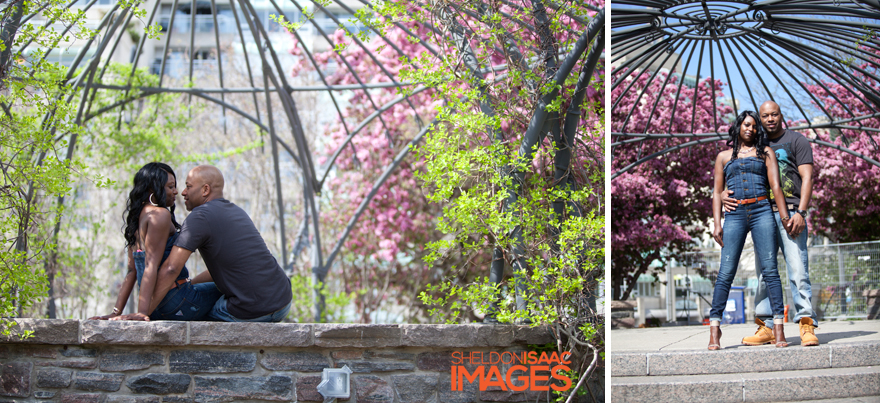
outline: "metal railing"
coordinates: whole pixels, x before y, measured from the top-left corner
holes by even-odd
[[[809,275],[812,286],[812,304],[820,319],[867,318],[867,299],[863,294],[865,290],[880,289],[880,241],[822,245],[816,245],[808,247],[809,265]],[[682,258],[682,262],[690,267],[699,268],[701,272],[699,276],[710,280],[713,286],[718,271],[721,250],[688,253]],[[744,249],[733,285],[745,287],[746,296],[754,296],[757,285],[753,248]],[[778,255],[778,266],[784,289],[785,304],[791,304],[791,291],[784,260],[780,251]]]

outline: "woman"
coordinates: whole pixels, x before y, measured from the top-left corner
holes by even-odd
[[[778,272],[776,255],[777,233],[776,223],[768,196],[768,190],[772,190],[783,224],[789,219],[780,183],[779,170],[775,153],[768,145],[767,137],[755,112],[743,111],[729,129],[728,145],[731,149],[720,152],[715,161],[713,203],[714,229],[713,238],[722,246],[721,263],[715,286],[710,317],[710,335],[709,350],[720,350],[720,323],[745,241],[746,233],[751,232],[756,255],[760,260],[763,279],[766,283],[774,316],[774,333],[777,347],[787,347],[782,325],[784,314],[782,287]],[[726,194],[725,183],[728,190],[734,190],[733,198],[737,199],[738,204],[735,210],[726,214],[722,228],[722,197]]]
[[[179,233],[180,226],[174,218],[175,201],[177,194],[176,177],[169,165],[153,162],[145,165],[135,175],[133,188],[129,194],[123,218],[125,223],[123,232],[129,257],[128,270],[112,314],[89,318],[103,320],[109,319],[170,320],[203,320],[222,294],[212,282],[195,284],[188,281],[189,273],[184,266],[176,281],[175,288],[168,292],[151,313],[150,307],[158,271],[161,265],[168,256]],[[138,313],[121,317],[120,313],[125,306],[136,280],[139,290]]]

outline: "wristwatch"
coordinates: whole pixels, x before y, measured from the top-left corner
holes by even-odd
[[[807,218],[807,214],[808,214],[806,210],[796,210],[796,213],[800,214],[804,219]]]

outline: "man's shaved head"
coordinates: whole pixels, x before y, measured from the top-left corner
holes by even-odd
[[[185,188],[183,192],[185,206],[189,211],[205,203],[215,199],[223,197],[224,178],[220,170],[213,166],[209,165],[201,165],[192,169],[188,174],[186,179]]]
[[[779,105],[773,101],[768,100],[762,104],[759,110],[759,115],[762,124],[769,137],[772,139],[781,136],[783,132],[782,122],[783,118]]]

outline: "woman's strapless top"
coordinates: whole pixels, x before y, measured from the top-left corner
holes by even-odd
[[[765,162],[757,157],[751,156],[749,157],[732,159],[725,165],[724,169],[727,188],[734,191],[732,197],[739,200],[755,198],[768,195],[769,185],[767,170]]]
[[[132,256],[134,260],[136,270],[138,287],[140,287],[142,278],[145,270],[145,252],[139,250],[134,252]],[[179,232],[176,232],[168,238],[163,256],[160,263],[160,267],[168,257],[176,239],[179,235]],[[183,267],[177,279],[185,279],[190,276],[186,267]]]

